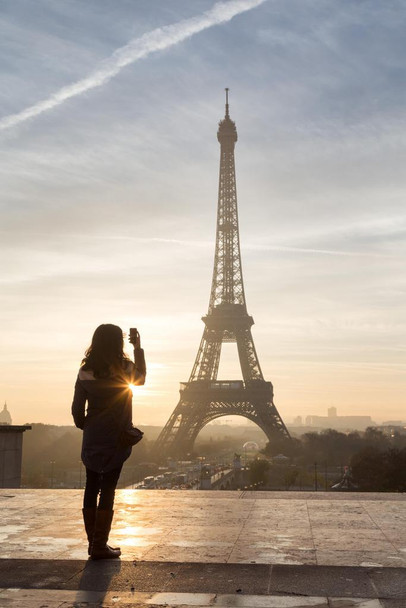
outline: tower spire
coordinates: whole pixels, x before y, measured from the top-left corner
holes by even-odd
[[[228,118],[229,118],[229,107],[228,96],[229,88],[225,88],[226,96],[225,114],[225,117]]]

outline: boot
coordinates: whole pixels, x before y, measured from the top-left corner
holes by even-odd
[[[91,552],[91,545],[93,541],[93,538],[96,518],[97,508],[83,508],[82,510],[85,529],[87,535],[88,541],[88,556]]]
[[[118,548],[114,549],[108,546],[107,542],[111,527],[114,511],[112,510],[107,510],[97,509],[96,516],[93,538],[93,543],[92,541],[90,556],[92,560],[108,559],[112,559],[120,557],[122,551]]]
[[[94,531],[96,519],[97,507],[93,508],[83,508],[82,510],[85,529],[87,535],[88,541],[88,555],[92,554],[91,553],[91,547],[93,540]],[[109,548],[115,551],[120,550],[120,548],[113,548],[108,545]]]

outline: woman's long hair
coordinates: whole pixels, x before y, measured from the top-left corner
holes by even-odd
[[[112,324],[101,324],[94,332],[91,344],[85,353],[85,356],[82,361],[82,370],[92,370],[96,378],[105,378],[117,375],[123,368],[123,362],[129,360],[124,352],[124,340],[121,328]]]

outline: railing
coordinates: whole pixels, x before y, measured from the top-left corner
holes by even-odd
[[[222,390],[229,389],[239,390],[244,388],[244,382],[242,381],[218,381],[210,383],[210,388],[213,389],[218,389]]]
[[[243,380],[236,380],[234,381],[216,381],[212,382],[202,381],[182,382],[180,384],[180,390],[182,391],[186,389],[199,390],[205,390],[209,389],[220,390],[239,390],[244,389],[245,386]]]

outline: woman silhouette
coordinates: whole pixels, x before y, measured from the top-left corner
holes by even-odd
[[[131,455],[131,448],[122,444],[121,440],[123,432],[132,426],[132,393],[130,384],[141,385],[145,384],[146,368],[143,350],[140,345],[140,335],[136,330],[131,332],[130,341],[134,347],[134,363],[123,353],[124,343],[122,330],[117,326],[110,324],[102,324],[95,330],[90,347],[86,351],[77,377],[72,407],[72,414],[76,426],[83,430],[82,460],[86,468],[86,484],[83,503],[83,517],[89,544],[88,553],[93,560],[117,558],[122,554],[119,548],[111,548],[107,543],[114,513],[113,508],[115,491],[124,461]]]

